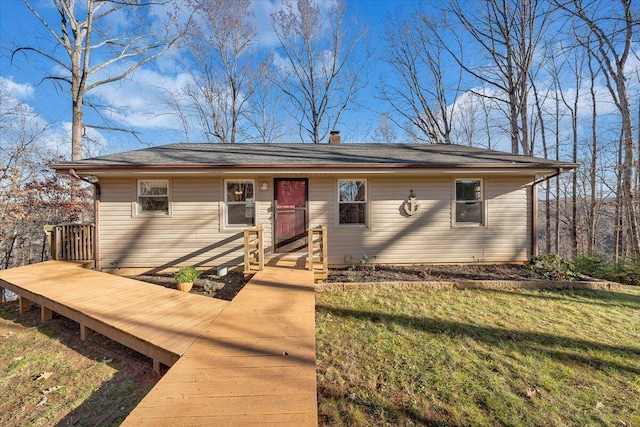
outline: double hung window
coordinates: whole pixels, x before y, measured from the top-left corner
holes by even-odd
[[[138,196],[138,213],[159,214],[169,215],[169,180],[139,180],[137,192]]]
[[[455,224],[471,224],[482,225],[484,222],[484,206],[482,180],[478,179],[456,179],[455,184]]]
[[[338,180],[339,206],[339,225],[366,225],[367,213],[367,201],[366,180]]]
[[[225,183],[226,222],[226,226],[251,226],[255,225],[255,209],[254,182],[247,180],[227,180]]]

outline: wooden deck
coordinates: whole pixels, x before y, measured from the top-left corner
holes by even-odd
[[[0,286],[20,295],[21,311],[27,310],[30,302],[40,305],[43,321],[51,319],[52,313],[58,313],[79,323],[82,340],[95,331],[139,352],[153,359],[154,370],[159,371],[161,363],[167,366],[172,366],[225,307],[229,302],[182,292],[135,280],[81,268],[79,263],[64,261],[48,261],[42,263],[0,271]]]
[[[173,366],[122,423],[127,426],[238,425],[268,425],[317,426],[317,409],[315,359],[315,304],[313,271],[282,267],[269,267],[257,273],[231,302],[185,293],[130,279],[80,268],[78,262],[50,261],[44,263],[0,271],[0,286],[21,295],[21,309],[27,309],[30,301],[40,305],[43,320],[49,320],[54,311],[79,323],[83,338],[96,331],[152,358],[156,369],[162,364]]]
[[[268,425],[317,426],[317,409],[315,359],[315,302],[312,272],[307,270],[269,267],[255,275],[244,288],[132,412],[122,426],[159,426]]]

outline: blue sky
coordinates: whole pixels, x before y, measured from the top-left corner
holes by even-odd
[[[68,91],[42,79],[51,73],[53,64],[34,54],[17,53],[12,62],[10,58],[12,48],[51,38],[42,25],[25,6],[21,0],[0,0],[0,45],[2,50],[0,60],[0,77],[15,98],[31,106],[42,119],[52,124],[59,138],[65,140],[71,118],[70,99]],[[162,66],[154,64],[137,71],[128,81],[108,85],[103,88],[103,99],[129,109],[129,118],[119,122],[124,128],[129,126],[139,132],[141,143],[131,136],[117,132],[91,131],[100,143],[97,149],[99,153],[181,141],[182,133],[171,129],[166,121],[177,120],[164,115],[150,119],[145,115],[157,110],[159,101],[159,86],[178,84],[177,74],[173,71],[162,74]],[[368,86],[359,94],[357,111],[348,111],[343,118],[342,123],[355,123],[353,127],[341,129],[344,138],[352,140],[367,140],[377,125],[378,117],[370,110],[378,110],[379,101],[375,93],[379,63],[378,58],[373,58],[370,63]],[[358,0],[348,2],[349,19],[357,19],[357,24],[369,27],[369,36],[374,42],[384,36],[386,18],[399,7],[413,7],[413,1]],[[262,29],[261,36],[264,51],[268,50],[273,43],[268,27],[268,14],[277,4],[272,0],[257,0],[253,6],[258,24]],[[32,3],[48,18],[55,29],[59,26],[54,9],[46,6],[46,0],[36,0]],[[91,121],[93,113],[86,108],[86,123]],[[381,55],[380,48],[374,55]]]
[[[11,52],[14,47],[41,43],[51,37],[20,0],[0,0],[0,82],[12,98],[29,106],[35,121],[51,124],[46,138],[51,146],[66,154],[70,139],[69,133],[71,117],[70,98],[68,91],[42,79],[51,73],[53,65],[34,54],[24,55],[20,53],[10,62]],[[94,142],[86,145],[89,156],[168,143],[184,141],[184,135],[176,126],[177,117],[171,113],[164,99],[165,90],[181,85],[184,74],[177,66],[176,56],[180,52],[174,52],[137,71],[131,78],[102,87],[95,92],[100,101],[118,109],[120,114],[112,116],[116,125],[139,132],[139,140],[126,133],[88,130],[87,134]],[[358,104],[342,117],[340,129],[343,140],[351,142],[370,142],[378,125],[379,113],[389,108],[379,99],[380,76],[386,73],[387,78],[394,79],[381,61],[385,54],[384,40],[390,17],[397,11],[407,12],[415,7],[418,2],[410,0],[347,0],[347,17],[358,25],[369,27],[368,38],[375,52],[368,64],[368,84],[358,96]],[[264,52],[274,49],[275,41],[269,26],[269,14],[282,0],[254,0],[253,7],[260,36],[259,48]],[[600,126],[605,137],[612,141],[618,136],[615,116],[608,125],[607,117],[615,110],[601,77],[596,88],[599,99],[599,112],[602,118]],[[640,89],[637,76],[640,75],[640,59],[632,54],[629,65],[631,79],[630,84],[632,106],[637,107]],[[495,127],[491,130],[493,147],[510,151],[504,123],[497,118]],[[581,132],[587,136],[589,115],[588,86],[583,85],[580,104]],[[464,91],[452,98],[459,115],[468,114],[464,108],[474,103],[469,93]],[[51,18],[52,27],[59,26],[54,10],[48,0],[32,0],[33,4]],[[565,110],[562,126],[562,141],[567,147],[571,139],[568,131],[570,124]],[[562,93],[570,103],[576,92],[571,88],[572,80],[567,79]],[[539,75],[538,90],[543,91],[549,88],[548,75]],[[476,145],[482,146],[488,133],[480,127],[476,133]],[[465,51],[466,59],[482,60],[474,47]],[[291,131],[280,142],[298,141],[298,133]],[[90,109],[86,109],[86,123],[97,122]],[[435,11],[440,1],[433,0],[423,3]],[[465,88],[480,91],[473,81],[466,80]],[[398,142],[411,141],[398,130]],[[454,142],[464,143],[460,138]]]

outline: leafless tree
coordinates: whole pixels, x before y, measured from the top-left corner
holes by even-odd
[[[205,139],[210,142],[235,143],[239,137],[244,134],[243,121],[246,116],[249,103],[259,81],[260,76],[256,69],[254,45],[257,37],[250,0],[192,0],[191,5],[196,17],[196,24],[188,40],[189,51],[193,59],[192,82],[183,89],[184,95],[188,98],[201,126]]]
[[[288,99],[299,126],[300,140],[310,138],[313,143],[319,143],[325,139],[330,131],[336,128],[344,111],[350,106],[357,92],[361,89],[363,73],[368,55],[356,57],[356,48],[362,41],[366,30],[357,31],[354,25],[348,25],[345,21],[346,3],[342,0],[329,3],[317,3],[310,0],[288,0],[271,15],[273,30],[280,44],[278,52],[283,60],[277,67],[280,87]],[[320,6],[327,6],[326,11]]]
[[[253,98],[248,113],[248,120],[251,125],[255,135],[248,137],[258,143],[270,143],[279,140],[284,134],[284,119],[280,113],[283,108],[283,95],[274,84],[275,77],[272,71],[272,57],[267,60],[261,62],[258,66],[259,75]]]
[[[110,126],[92,125],[84,122],[84,107],[91,104],[86,97],[89,92],[100,86],[124,79],[145,64],[157,58],[176,45],[183,33],[176,33],[178,14],[167,8],[164,18],[165,22],[149,22],[147,14],[152,10],[162,10],[170,1],[118,0],[51,0],[59,16],[59,23],[48,22],[39,11],[48,6],[28,0],[23,0],[26,6],[47,30],[54,44],[44,47],[31,45],[21,46],[14,50],[13,56],[20,52],[33,52],[50,61],[62,71],[43,77],[56,83],[69,85],[72,104],[72,128],[71,132],[72,160],[81,159],[83,154],[83,135],[87,127],[115,130],[126,130]],[[158,21],[160,16],[153,16]]]
[[[528,106],[529,88],[529,74],[534,60],[534,56],[548,27],[550,16],[545,2],[541,0],[488,0],[481,2],[462,2],[458,0],[450,0],[450,11],[457,18],[488,60],[487,65],[471,65],[462,60],[460,56],[452,52],[458,64],[478,80],[498,90],[501,95],[493,98],[499,102],[506,103],[512,152],[531,155],[528,124],[529,116]]]
[[[43,120],[27,105],[12,98],[0,80],[0,269],[41,261],[43,249],[43,224],[55,220],[65,222],[79,218],[84,214],[91,215],[91,210],[86,203],[89,192],[80,186],[72,201],[69,193],[68,182],[63,182],[64,178],[56,177],[47,167],[47,163],[52,160],[56,153],[49,134],[50,124]]]
[[[571,117],[572,162],[578,163],[578,140],[579,136],[578,121],[580,92],[583,80],[583,71],[586,60],[585,52],[574,49],[570,53],[573,58],[567,59],[567,68],[571,69],[574,84],[572,88],[573,99],[568,100],[563,90],[560,90],[560,96]],[[577,194],[578,186],[576,173],[572,174],[571,199],[571,210],[572,212],[570,226],[572,256],[575,258],[578,252],[578,236],[577,229],[578,225],[577,216]]]
[[[452,61],[447,61],[448,50],[443,47],[444,39],[442,32],[451,32],[450,39],[457,46],[447,48],[462,56],[458,38],[449,29],[445,19],[430,16],[425,5],[406,16],[398,14],[389,23],[386,31],[387,39],[387,51],[383,59],[393,69],[393,77],[384,79],[380,89],[382,97],[403,120],[396,122],[408,135],[421,142],[451,144],[452,122],[456,105],[453,101],[459,93],[462,69],[458,67],[452,70]]]
[[[378,125],[373,133],[372,137],[374,142],[379,143],[393,143],[397,141],[396,125],[391,119],[389,114],[382,114],[378,119]]]
[[[620,0],[614,3],[607,1],[586,2],[582,0],[561,1],[555,0],[555,5],[575,20],[578,26],[577,35],[581,45],[585,46],[599,63],[612,98],[621,118],[621,123],[623,155],[619,166],[621,171],[621,191],[618,195],[622,202],[622,210],[625,215],[627,234],[631,251],[635,255],[640,254],[640,228],[635,204],[633,187],[634,143],[631,106],[629,100],[627,77],[625,70],[633,45],[639,41],[638,32],[640,25],[637,9],[632,9],[632,0]]]
[[[595,87],[596,85],[596,80],[600,70],[596,65],[593,57],[590,54],[588,59],[589,79],[589,90],[591,102],[591,141],[589,153],[589,161],[588,165],[589,173],[589,199],[587,217],[588,226],[587,229],[587,236],[588,240],[587,253],[591,255],[595,253],[597,235],[598,211],[598,207],[600,199],[597,189],[598,169],[598,155],[599,151],[598,136],[598,100]]]

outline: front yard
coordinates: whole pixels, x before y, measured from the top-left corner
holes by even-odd
[[[410,291],[376,289],[316,294],[316,324],[319,421],[321,425],[399,426],[404,425],[522,425],[595,425],[640,426],[640,296],[640,287],[624,286],[618,291],[491,291],[484,290]],[[30,425],[118,425],[158,379],[151,372],[150,360],[97,334],[81,343],[76,323],[60,317],[41,325],[37,308],[18,316],[16,302],[0,305],[0,390],[4,397],[0,406],[0,424],[9,426]]]
[[[326,425],[466,425],[540,425],[599,425],[640,426],[640,288],[627,286],[618,291],[431,291],[367,290],[316,294],[317,355],[320,423]]]

